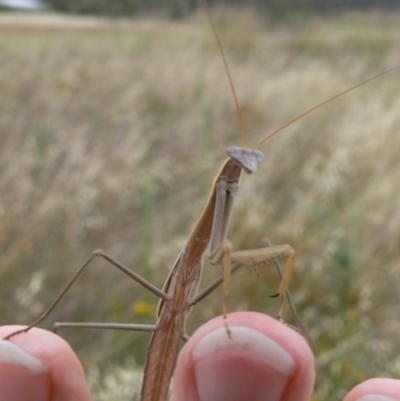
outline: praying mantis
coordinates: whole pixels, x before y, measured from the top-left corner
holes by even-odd
[[[195,295],[200,277],[201,260],[209,242],[211,242],[211,262],[222,267],[225,288],[224,293],[229,289],[230,262],[237,262],[245,265],[262,264],[276,257],[282,256],[290,258],[285,274],[278,292],[282,297],[286,294],[293,268],[294,258],[294,252],[289,245],[280,245],[255,251],[231,251],[227,238],[228,224],[233,202],[243,170],[247,173],[253,172],[261,159],[259,151],[247,150],[237,147],[228,148],[229,158],[223,165],[214,182],[209,200],[187,243],[182,250],[162,291],[152,286],[106,254],[100,251],[93,254],[57,299],[48,312],[53,309],[78,276],[94,257],[102,257],[116,266],[161,298],[161,302],[158,311],[159,320],[156,326],[144,326],[126,325],[127,328],[149,331],[153,331],[154,335],[151,343],[143,390],[143,400],[161,400],[165,398],[179,341],[184,335],[184,324],[190,308],[202,298]],[[159,350],[166,347],[171,351],[160,364]],[[262,140],[257,148],[278,132],[277,131]],[[173,336],[167,337],[167,328],[172,328]],[[152,370],[156,363],[160,365],[157,371]],[[31,327],[43,320],[39,319]],[[348,90],[350,90],[366,82],[364,82]],[[341,95],[346,91],[328,100]],[[160,383],[154,386],[154,382]],[[323,103],[315,107],[320,107]]]

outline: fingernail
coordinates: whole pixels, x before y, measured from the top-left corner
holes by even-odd
[[[193,354],[197,388],[200,400],[205,401],[215,401],[228,400],[233,401],[247,399],[254,401],[279,401],[288,381],[295,371],[295,362],[291,355],[277,343],[260,332],[247,327],[231,326],[231,339],[227,334],[226,328],[220,328],[208,334],[197,345]]]
[[[356,399],[358,400],[355,401],[400,401],[398,398],[394,398],[386,395],[378,394],[368,394]]]
[[[7,341],[0,340],[0,399],[10,401],[14,400],[23,401],[44,401],[49,399],[51,390],[49,374],[47,367],[43,362],[27,353],[15,345]]]

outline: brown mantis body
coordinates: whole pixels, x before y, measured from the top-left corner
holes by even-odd
[[[226,238],[226,234],[234,197],[237,191],[242,171],[251,174],[256,168],[262,157],[261,152],[241,148],[233,147],[228,149],[229,158],[223,165],[214,182],[209,200],[187,243],[181,252],[164,286],[164,290],[171,300],[167,302],[161,300],[158,311],[158,319],[154,333],[149,346],[149,352],[145,370],[142,391],[142,401],[165,400],[167,393],[180,338],[185,336],[185,323],[191,307],[198,300],[194,297],[197,293],[202,267],[202,261],[203,255],[210,241],[210,261],[214,264],[220,264],[224,267],[225,285],[230,271],[230,262],[252,265],[264,264],[275,257],[284,255],[289,256],[291,262],[282,282],[279,294],[282,295],[286,292],[293,266],[294,252],[291,247],[287,245],[263,248],[251,252],[247,251],[230,252],[230,245]]]

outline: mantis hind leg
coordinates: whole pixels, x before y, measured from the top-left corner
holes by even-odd
[[[98,257],[102,258],[108,261],[110,265],[115,267],[133,279],[153,293],[161,298],[165,301],[169,301],[170,297],[165,293],[150,283],[145,280],[139,275],[128,268],[119,262],[102,250],[96,250],[91,254],[71,279],[44,313],[32,323],[24,329],[13,332],[4,338],[5,341],[16,335],[21,333],[28,332],[32,328],[36,326],[47,318],[78,278],[91,262],[94,259]]]

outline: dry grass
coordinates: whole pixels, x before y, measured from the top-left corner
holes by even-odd
[[[225,157],[225,147],[241,141],[232,98],[210,28],[202,14],[180,25],[158,21],[108,22],[93,29],[76,20],[61,24],[8,24],[0,22],[0,268],[2,313],[1,322],[27,323],[36,318],[92,250],[100,247],[160,286],[205,203],[213,177]],[[354,384],[373,375],[400,376],[400,361],[398,332],[400,269],[400,214],[397,201],[400,190],[399,132],[400,119],[399,72],[372,82],[306,118],[264,146],[265,160],[256,175],[244,178],[229,236],[236,248],[251,247],[263,238],[292,244],[299,254],[292,290],[298,308],[315,341],[318,378],[314,400],[338,399]],[[399,16],[352,14],[329,19],[310,18],[305,25],[268,25],[251,14],[222,8],[215,12],[248,126],[251,144],[255,144],[268,132],[310,106],[374,74],[400,63]],[[53,314],[47,328],[55,321],[154,321],[153,316],[138,317],[133,304],[140,300],[156,304],[155,298],[98,260]],[[67,330],[63,334],[73,345],[88,369],[93,386],[108,382],[107,386],[124,388],[125,379],[117,365],[132,368],[131,357],[141,366],[148,337],[141,334]],[[257,273],[240,272],[230,298],[229,310],[246,309],[276,313],[278,304],[265,296],[275,291],[278,281],[272,268]],[[220,311],[220,292],[194,310],[189,323],[190,331]],[[207,267],[204,281],[211,280],[213,268]],[[106,390],[96,387],[103,398]]]

